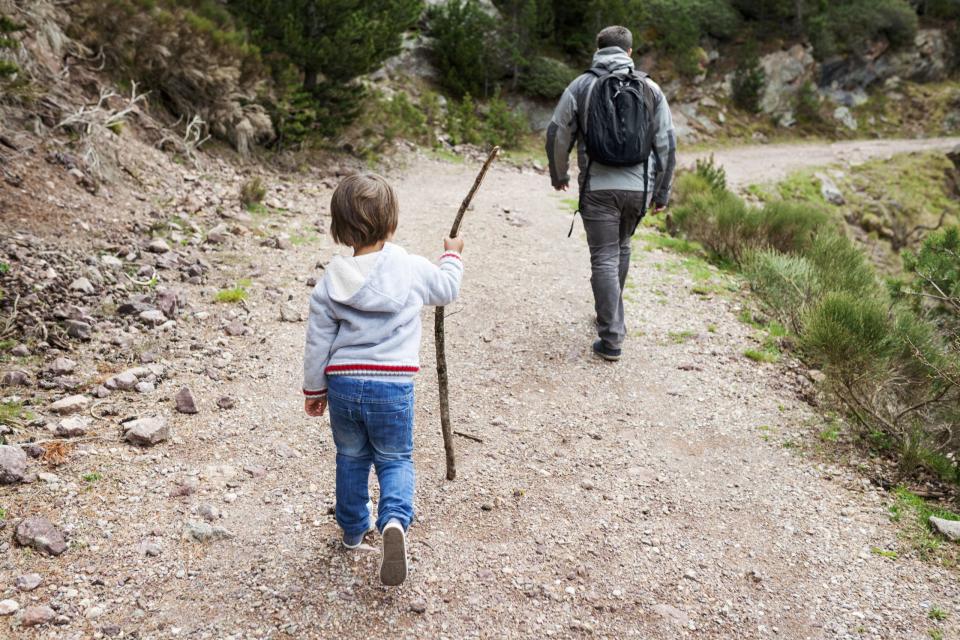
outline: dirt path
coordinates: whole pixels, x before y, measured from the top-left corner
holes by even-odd
[[[738,188],[744,188],[749,185],[778,181],[784,178],[790,173],[799,169],[837,164],[859,164],[874,158],[888,158],[897,154],[927,151],[947,151],[960,144],[960,137],[945,138],[873,140],[859,140],[830,143],[812,143],[753,145],[701,152],[688,155],[681,153],[681,165],[692,166],[696,159],[709,157],[712,153],[716,160],[726,168],[729,185]]]
[[[252,277],[249,312],[210,303],[212,287],[189,289],[196,311],[177,324],[163,357],[171,375],[147,409],[169,416],[177,437],[145,452],[111,442],[82,447],[56,480],[2,491],[15,513],[38,511],[56,519],[71,534],[71,551],[53,560],[10,548],[0,564],[0,584],[9,598],[15,576],[35,571],[44,575],[44,587],[19,597],[22,605],[52,603],[70,619],[62,626],[10,631],[23,638],[86,638],[107,632],[142,638],[571,638],[925,638],[931,605],[951,612],[944,638],[960,630],[960,590],[955,575],[905,555],[891,561],[870,549],[901,549],[888,515],[889,497],[846,468],[819,464],[795,446],[817,432],[822,419],[797,397],[798,375],[781,365],[757,364],[741,354],[756,342],[753,330],[736,319],[741,305],[724,276],[697,268],[638,239],[628,298],[630,335],[622,362],[612,365],[592,359],[589,261],[581,227],[568,240],[569,210],[542,175],[501,166],[492,171],[465,223],[467,273],[461,301],[450,308],[447,333],[455,428],[483,439],[482,444],[458,437],[460,479],[444,483],[430,330],[426,330],[417,404],[418,521],[411,530],[413,573],[401,589],[384,589],[377,583],[378,549],[344,552],[332,514],[334,452],[326,421],[304,417],[299,389],[303,325],[279,322],[278,305],[287,298],[305,312],[313,263],[328,260],[334,249],[326,235],[283,252],[264,248],[248,236],[214,257],[217,286]],[[398,242],[426,255],[439,254],[439,240],[477,168],[418,157],[394,179],[403,207]],[[295,211],[325,210],[330,190],[294,181],[280,185]],[[232,537],[200,544],[184,536],[184,526],[213,508]],[[773,178],[776,161],[735,149],[718,154],[738,184],[742,160]],[[194,417],[175,414],[169,398],[184,384],[191,386],[202,412]],[[226,338],[220,325],[239,313],[253,334]],[[309,229],[310,216],[289,213],[271,223],[295,231]],[[235,408],[218,412],[214,402],[226,394],[238,400]],[[828,161],[858,145],[818,150]],[[792,162],[804,162],[788,149],[763,147]],[[94,486],[79,478],[94,469],[103,476]],[[857,143],[865,154],[879,149],[870,143]]]

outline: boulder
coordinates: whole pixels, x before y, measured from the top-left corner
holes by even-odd
[[[44,518],[35,516],[26,518],[19,523],[15,530],[15,540],[19,545],[30,547],[41,553],[54,556],[59,556],[67,550],[66,542],[61,532],[49,521]]]
[[[26,453],[19,446],[4,445],[0,445],[0,484],[10,484],[22,482],[25,476],[27,459]]]
[[[816,65],[811,48],[798,44],[785,51],[774,52],[763,57],[760,62],[765,74],[766,81],[760,101],[761,110],[768,114],[784,114],[794,109],[796,96],[804,84],[814,79]]]
[[[169,252],[170,248],[166,241],[161,238],[155,238],[147,245],[146,250],[152,253],[163,254]]]
[[[57,437],[64,438],[79,437],[85,435],[91,422],[90,418],[77,416],[73,416],[62,420],[57,424],[53,430],[53,434]]]
[[[57,357],[50,366],[50,371],[55,375],[66,375],[71,373],[77,368],[77,363],[69,358],[61,357]]]
[[[21,620],[22,627],[29,627],[40,626],[49,623],[57,616],[54,610],[48,606],[43,605],[39,606],[29,606],[24,609],[24,613]]]
[[[194,398],[190,389],[185,386],[180,389],[175,396],[175,405],[178,412],[186,414],[196,414],[198,411]]]
[[[960,541],[960,521],[948,520],[934,516],[930,516],[929,521],[931,526],[942,535],[952,541]]]
[[[57,401],[50,405],[49,410],[54,413],[62,415],[67,415],[86,410],[89,405],[90,401],[85,395],[77,395],[69,396]]]
[[[857,131],[858,124],[855,118],[849,108],[841,105],[834,110],[833,117],[847,128],[853,131]]]
[[[150,417],[135,420],[128,422],[123,425],[124,431],[124,439],[132,444],[143,446],[151,446],[167,440],[170,434],[169,427],[165,419],[161,417]]]
[[[819,172],[814,175],[821,182],[821,193],[825,200],[830,203],[838,206],[845,204],[845,199],[842,193],[834,181],[825,173]]]
[[[5,371],[0,381],[0,386],[29,386],[30,376],[26,371],[20,370]]]

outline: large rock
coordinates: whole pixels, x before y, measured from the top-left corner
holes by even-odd
[[[829,175],[819,172],[814,175],[821,182],[821,193],[825,200],[830,203],[839,206],[845,204],[845,199],[839,188]]]
[[[123,425],[124,429],[124,439],[132,444],[144,446],[151,446],[167,440],[170,434],[169,427],[165,419],[161,417],[151,417],[134,420]]]
[[[63,357],[57,357],[50,366],[50,371],[55,375],[66,375],[71,373],[77,368],[77,363],[69,358]]]
[[[52,412],[62,415],[66,415],[75,413],[86,410],[90,403],[90,399],[83,395],[74,395],[62,399],[51,404],[49,408]]]
[[[44,518],[35,516],[27,518],[20,522],[15,531],[15,539],[18,544],[30,547],[41,553],[54,556],[58,556],[66,551],[67,547],[65,540],[61,532],[49,521]]]
[[[929,521],[932,527],[941,534],[953,541],[960,541],[960,521],[948,520],[934,516],[930,516]]]
[[[0,379],[0,386],[25,386],[29,385],[30,377],[26,371],[20,370],[6,371]]]
[[[85,435],[91,422],[90,418],[78,416],[71,416],[60,421],[52,430],[53,433],[56,437],[65,438],[79,437]]]
[[[19,446],[4,445],[0,445],[0,484],[11,484],[23,481],[26,472],[27,455]]]
[[[853,131],[856,131],[858,127],[857,121],[848,107],[840,105],[836,108],[833,114],[833,117],[847,128]]]
[[[186,414],[196,414],[198,411],[192,392],[188,387],[182,387],[175,396],[175,405],[178,412]]]
[[[847,92],[855,92],[892,78],[900,78],[918,82],[940,81],[946,78],[951,54],[944,32],[939,29],[922,29],[917,32],[913,46],[891,51],[888,46],[873,43],[868,49],[845,57],[836,57],[824,62],[821,67],[819,85],[829,91],[828,95],[835,99]]]
[[[135,371],[131,370],[126,370],[110,378],[106,383],[107,388],[127,391],[133,389],[136,385],[138,381],[138,377]]]
[[[788,50],[771,53],[761,58],[761,65],[764,71],[766,80],[763,94],[760,101],[761,110],[765,113],[782,115],[792,111],[795,106],[797,94],[805,83],[814,79],[816,65],[811,49],[798,44]]]
[[[191,538],[199,542],[206,542],[231,538],[235,535],[224,527],[212,525],[206,522],[200,521],[191,521],[186,522],[185,530],[185,534]]]
[[[25,608],[21,623],[22,627],[31,627],[44,625],[54,620],[56,614],[54,610],[48,606],[30,606]]]

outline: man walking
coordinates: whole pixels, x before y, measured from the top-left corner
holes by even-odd
[[[593,345],[594,354],[612,362],[620,358],[626,331],[622,295],[629,268],[632,236],[651,202],[657,214],[668,205],[676,159],[676,140],[669,106],[661,89],[643,73],[636,70],[632,58],[632,33],[622,25],[604,28],[597,36],[597,47],[591,69],[574,80],[564,91],[547,130],[546,148],[553,188],[561,192],[569,186],[569,155],[573,145],[577,146],[580,197],[579,206],[591,255],[592,282],[599,338]]]

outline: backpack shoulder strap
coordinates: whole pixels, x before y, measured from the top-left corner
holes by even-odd
[[[608,70],[596,67],[592,67],[588,69],[583,73],[588,73],[594,75],[597,79],[611,74]]]

